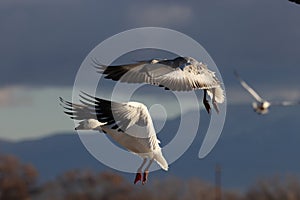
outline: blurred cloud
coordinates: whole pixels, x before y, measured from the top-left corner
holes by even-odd
[[[0,88],[0,106],[4,106],[9,105],[12,99],[13,99],[12,94],[12,93],[11,89],[6,88],[2,88],[1,90]]]
[[[73,130],[74,124],[63,112],[63,110],[59,105],[58,97],[62,97],[67,100],[72,100],[72,87],[44,87],[26,88],[13,86],[15,87],[0,88],[0,106],[1,110],[0,114],[1,128],[2,131],[0,137],[11,140],[19,140],[42,137],[50,134],[64,132],[69,132]],[[159,87],[145,85],[133,95],[131,101],[136,101],[144,103],[150,110],[155,126],[158,130],[162,127],[166,120],[172,120],[179,116],[196,110],[198,102],[202,110],[201,117],[210,117],[203,108],[202,101],[202,90],[196,91],[197,95],[196,101],[188,96],[193,92],[187,92],[177,93],[181,98],[182,102],[180,104],[171,91],[167,92]],[[271,86],[260,86],[258,92],[268,100],[300,100],[300,91],[295,88],[277,88],[275,89]],[[228,105],[250,105],[253,100],[245,90],[237,85],[237,86],[226,88]],[[102,88],[96,96],[110,100],[110,93],[108,88]],[[127,95],[125,90],[121,90],[113,100],[123,102]],[[159,102],[156,100],[159,95]]]
[[[42,137],[51,134],[66,131],[71,132],[74,126],[73,122],[66,117],[63,112],[59,103],[58,97],[61,96],[67,99],[71,99],[71,88],[46,88],[40,87],[38,88],[31,88],[27,89],[25,94],[17,88],[10,88],[1,90],[1,95],[6,96],[12,96],[7,100],[12,100],[17,102],[20,106],[7,106],[12,104],[4,102],[6,106],[1,106],[0,118],[1,124],[1,128],[0,139],[19,140]],[[30,98],[30,103],[25,105],[21,99],[16,97],[14,93],[18,94],[19,93],[24,94],[26,98]]]
[[[21,86],[9,86],[1,88],[0,89],[0,107],[17,106],[25,106],[30,104],[32,99],[25,93],[26,88]]]

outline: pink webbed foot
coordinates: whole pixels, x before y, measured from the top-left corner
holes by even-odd
[[[140,181],[142,180],[142,173],[141,172],[137,172],[136,175],[134,182],[134,184],[135,184]]]
[[[143,179],[142,183],[143,185],[146,184],[146,183],[148,179],[149,171],[145,171],[143,175]]]

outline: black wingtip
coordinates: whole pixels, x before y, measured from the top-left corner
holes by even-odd
[[[61,97],[59,97],[60,104],[61,103],[63,103],[64,105],[65,100]]]
[[[80,92],[86,96],[88,97],[85,97],[81,95],[79,96],[83,98],[84,98],[84,99],[89,101],[93,103],[97,103],[96,104],[99,102],[105,102],[103,101],[108,102],[112,102],[112,101],[104,99],[94,96],[91,95],[85,92],[82,91]],[[88,99],[89,98],[91,99]]]
[[[65,107],[66,104],[64,99],[61,97],[59,97],[59,105],[63,107]]]
[[[65,106],[71,107],[74,105],[70,102],[65,100],[61,97],[59,97],[60,103],[61,106],[65,108]]]
[[[93,99],[96,98],[91,95],[83,91],[80,91],[81,93]]]
[[[65,114],[72,116],[74,113],[75,112],[68,111],[64,111]]]
[[[105,70],[107,66],[108,65],[105,65],[100,62],[95,58],[92,57],[91,59],[92,61],[92,66],[96,69],[98,73],[103,73]]]
[[[239,75],[236,69],[234,69],[233,72],[236,77],[239,77]]]
[[[237,70],[235,68],[234,70],[234,74],[236,78],[240,81],[242,81],[242,79],[239,74]]]
[[[93,104],[97,104],[98,99],[95,97],[94,97],[91,95],[85,92],[81,91],[82,94],[79,94],[79,97],[84,100],[88,102]],[[81,99],[80,102],[84,103]]]

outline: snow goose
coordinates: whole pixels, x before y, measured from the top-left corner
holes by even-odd
[[[300,102],[292,102],[288,101],[276,102],[272,102],[265,100],[252,88],[241,78],[237,72],[238,71],[234,71],[234,73],[236,77],[239,81],[244,89],[246,89],[250,94],[256,101],[252,103],[252,106],[255,112],[256,112],[259,114],[267,114],[271,105],[276,106],[289,106],[296,105],[300,104]]]
[[[160,141],[157,139],[156,134],[151,117],[147,108],[144,104],[136,102],[120,103],[110,101],[91,96],[85,93],[80,94],[81,99],[80,100],[82,104],[77,104],[66,101],[60,98],[61,105],[65,108],[65,113],[75,120],[80,120],[79,124],[74,130],[99,130],[110,136],[116,142],[129,151],[142,157],[143,161],[140,167],[138,168],[134,183],[135,185],[138,181],[142,181],[142,184],[145,184],[148,178],[149,169],[153,161],[156,161],[162,169],[168,171],[168,165],[162,153],[161,148],[159,145]],[[149,158],[149,162],[145,169],[142,178],[142,169]]]
[[[111,79],[111,80],[129,83],[146,83],[163,87],[167,90],[180,91],[189,91],[199,89],[204,89],[203,103],[208,113],[210,113],[210,105],[207,99],[207,94],[211,97],[213,105],[216,111],[219,112],[218,103],[224,103],[224,92],[221,86],[221,83],[215,75],[215,72],[209,70],[206,65],[201,62],[199,62],[195,59],[190,57],[177,57],[177,58],[168,60],[166,59],[161,60],[157,59],[142,61],[132,64],[109,66],[101,64],[94,60],[95,67],[98,69],[98,72],[104,74],[106,79]]]

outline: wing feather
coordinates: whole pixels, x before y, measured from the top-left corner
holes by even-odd
[[[196,89],[206,89],[218,87],[220,86],[220,82],[215,75],[214,72],[210,71],[205,64],[196,62],[192,64],[188,63],[187,59],[182,57],[178,57],[172,60],[159,60],[141,61],[137,63],[133,64],[122,65],[114,66],[108,66],[97,64],[96,68],[99,69],[98,72],[106,75],[105,78],[123,82],[132,83],[146,83],[154,85],[161,86],[174,91],[190,91]]]
[[[259,96],[257,92],[253,89],[241,78],[237,72],[238,71],[234,71],[234,73],[236,77],[239,81],[244,89],[248,91],[253,98],[259,102],[263,102],[264,100]]]
[[[65,113],[73,119],[80,120],[91,119],[95,119],[102,123],[107,123],[104,125],[110,125],[110,129],[116,129],[120,130],[124,132],[129,132],[133,135],[139,137],[149,137],[156,133],[155,132],[152,120],[148,110],[146,106],[142,104],[137,102],[119,103],[98,98],[85,93],[80,94],[80,101],[82,105],[72,103],[64,100],[60,97],[61,104],[65,109]]]
[[[291,106],[300,105],[300,102],[285,101],[281,101],[283,102],[272,102],[271,104],[275,106]]]

